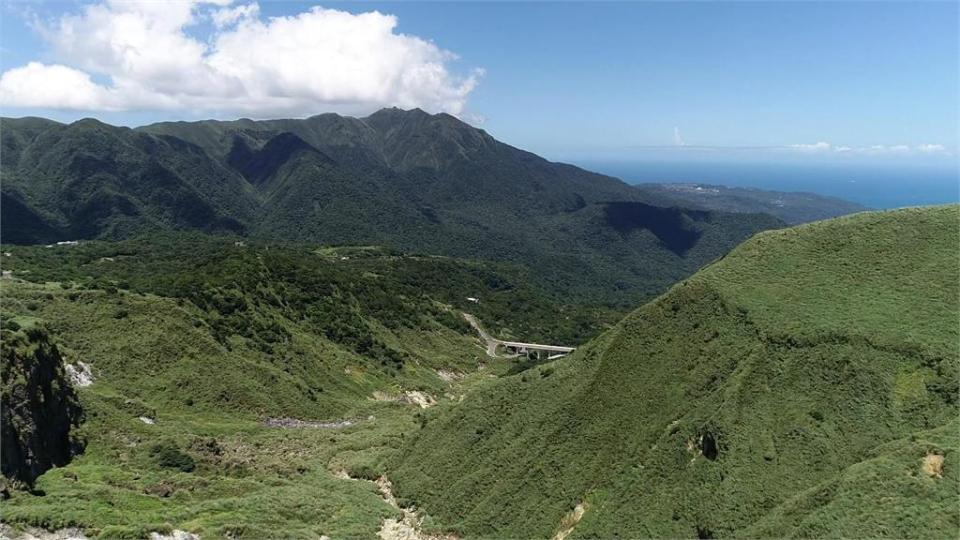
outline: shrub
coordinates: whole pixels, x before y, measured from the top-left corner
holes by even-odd
[[[178,469],[184,472],[192,472],[195,468],[195,462],[191,456],[181,451],[174,443],[168,442],[162,442],[154,445],[150,453],[156,458],[158,463],[161,467]]]

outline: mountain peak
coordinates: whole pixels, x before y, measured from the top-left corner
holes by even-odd
[[[382,108],[368,116],[372,116],[385,114],[400,115],[425,116],[432,116],[431,114],[418,107],[410,109],[405,109],[395,106]]]
[[[435,117],[435,116],[419,108],[414,108],[408,110],[396,107],[390,107],[388,108],[383,108],[362,119],[365,122],[373,126],[382,126],[399,122],[418,121],[422,122]]]

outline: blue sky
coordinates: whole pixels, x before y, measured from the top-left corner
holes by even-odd
[[[264,27],[216,50],[226,60],[209,62],[211,51],[200,51],[197,62],[165,65],[160,51],[155,64],[132,67],[90,45],[84,34],[115,18],[133,16],[114,5],[90,12],[91,3],[4,3],[0,67],[9,85],[0,84],[3,115],[34,114],[68,120],[92,115],[114,123],[133,125],[161,119],[299,116],[331,110],[359,115],[383,105],[419,105],[428,110],[452,112],[512,144],[556,158],[631,159],[652,155],[703,158],[895,160],[955,164],[958,142],[958,6],[956,2],[541,3],[339,3],[261,2],[251,20],[298,16],[316,6],[358,14],[376,10],[397,17],[385,37],[376,21],[316,17],[288,30]],[[301,81],[295,71],[274,70],[270,61],[242,66],[246,78],[263,77],[255,87],[239,90],[223,77],[190,87],[213,67],[247,62],[241,42],[258,43],[257,50],[288,46],[282,37],[299,32],[337,36],[340,23],[346,24],[336,50],[370,47],[346,59],[328,55],[327,44],[303,38],[299,49],[278,48],[277,56],[310,68]],[[250,5],[242,0],[229,5],[192,7],[189,22],[163,19],[161,26],[213,50],[213,35],[234,27],[215,28],[212,12]],[[327,73],[315,58],[329,58],[335,74],[353,73],[355,64],[378,64],[352,81]],[[189,58],[192,48],[181,40],[165,45],[178,57]],[[54,95],[30,85],[83,89],[76,95]],[[197,74],[171,83],[171,72]],[[33,71],[6,74],[36,61]],[[369,88],[389,79],[396,88]],[[165,42],[162,34],[139,47]],[[218,88],[215,95],[203,95],[207,86]],[[392,37],[401,34],[417,39],[404,41]],[[137,58],[152,58],[147,50]]]

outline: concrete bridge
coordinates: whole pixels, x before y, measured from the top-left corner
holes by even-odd
[[[464,317],[478,333],[487,346],[487,354],[491,357],[498,357],[497,351],[501,348],[504,349],[507,357],[513,357],[535,353],[540,359],[544,354],[548,360],[558,358],[566,355],[575,350],[575,348],[562,346],[500,340],[489,335],[480,325],[474,316],[463,312]]]
[[[528,354],[532,352],[536,353],[540,358],[545,353],[548,359],[555,359],[566,355],[575,350],[576,348],[560,346],[508,341],[495,340],[501,346],[505,348],[508,354],[518,355],[521,354]],[[496,346],[494,346],[494,357],[496,352]]]

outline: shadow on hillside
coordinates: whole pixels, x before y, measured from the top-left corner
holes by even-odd
[[[659,207],[637,202],[608,202],[604,204],[605,223],[624,236],[637,229],[646,229],[655,235],[664,247],[676,254],[682,256],[697,243],[703,233],[690,227],[690,221],[700,222],[709,220],[709,212],[703,211]]]

